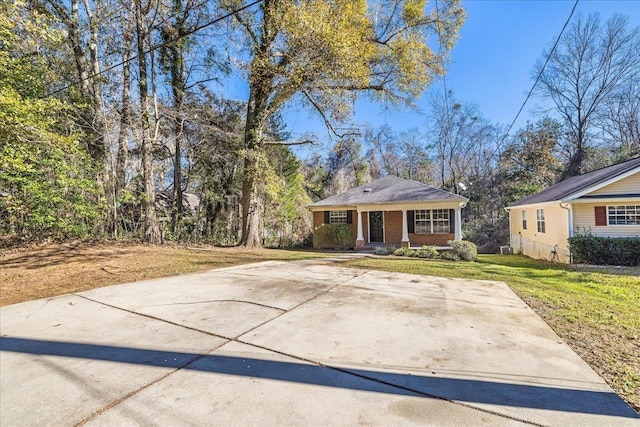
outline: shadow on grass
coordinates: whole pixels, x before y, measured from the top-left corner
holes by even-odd
[[[500,405],[577,413],[607,415],[639,419],[639,415],[622,401],[615,393],[608,392],[537,385],[505,383],[474,379],[451,378],[392,373],[380,371],[328,367],[294,362],[177,352],[72,342],[49,341],[17,337],[1,337],[0,342],[0,351],[43,356],[52,356],[197,371],[201,372],[289,382],[362,391],[412,396],[432,397],[471,403]]]
[[[92,263],[105,260],[105,258],[116,257],[118,258],[137,255],[135,249],[126,249],[122,247],[79,248],[73,247],[56,246],[56,247],[45,248],[23,253],[17,256],[13,256],[3,262],[4,268],[17,267],[31,269],[36,269],[58,265],[67,263],[73,260],[82,263]]]

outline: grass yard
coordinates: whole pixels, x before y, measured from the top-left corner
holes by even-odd
[[[332,255],[309,251],[264,249],[258,250],[249,250],[238,248],[221,248],[209,247],[189,248],[177,246],[155,246],[136,244],[103,244],[93,245],[81,243],[38,246],[0,252],[0,306],[31,300],[87,290],[99,287],[169,276],[190,273],[242,264],[271,260],[294,260]]]
[[[521,256],[479,255],[476,263],[456,263],[409,258],[379,257],[350,261],[349,266],[371,269],[445,277],[503,281],[530,306],[620,395],[636,409],[640,409],[640,268],[602,268],[573,266],[534,260]]]

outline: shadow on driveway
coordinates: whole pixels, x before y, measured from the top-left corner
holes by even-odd
[[[379,371],[329,367],[300,363],[228,356],[154,350],[73,342],[48,341],[6,336],[0,339],[0,351],[35,355],[54,356],[181,369],[211,373],[248,377],[365,391],[390,393],[399,395],[433,397],[462,402],[511,406],[578,413],[606,415],[640,419],[639,415],[621,401],[615,393],[534,385],[512,384],[478,380],[392,373]],[[381,384],[394,386],[380,388]],[[335,375],[336,371],[345,375]],[[371,381],[358,381],[363,378]]]

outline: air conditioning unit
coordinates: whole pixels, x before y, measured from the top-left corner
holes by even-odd
[[[503,255],[509,255],[513,254],[513,248],[510,246],[500,246],[500,254]]]

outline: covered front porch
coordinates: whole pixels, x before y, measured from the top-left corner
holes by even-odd
[[[465,203],[430,203],[428,204],[415,204],[400,206],[393,206],[367,205],[357,206],[352,215],[356,231],[355,248],[386,246],[420,247],[426,245],[439,247],[443,249],[448,248],[448,242],[452,240],[462,240],[461,219],[461,210]]]
[[[314,203],[308,207],[313,212],[314,226],[314,235],[325,224],[347,224],[351,233],[349,245],[356,248],[387,246],[419,247],[426,245],[439,247],[448,246],[449,241],[462,239],[461,220],[461,209],[469,202],[466,198],[422,183],[393,176],[387,176]]]

